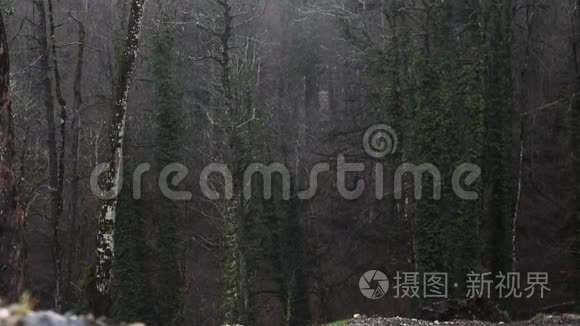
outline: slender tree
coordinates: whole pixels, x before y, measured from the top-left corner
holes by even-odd
[[[69,208],[69,232],[71,232],[68,243],[69,252],[67,274],[67,284],[65,293],[69,304],[75,301],[73,297],[71,284],[77,280],[80,269],[78,265],[81,256],[80,252],[81,248],[80,241],[81,243],[80,202],[80,171],[81,149],[81,127],[82,123],[81,114],[81,108],[83,104],[83,94],[82,90],[83,82],[83,71],[85,59],[85,45],[86,37],[85,26],[83,21],[71,15],[78,25],[78,47],[73,90],[74,97],[73,108],[73,114],[71,122],[71,136],[72,140],[71,145],[71,161],[72,171]]]
[[[573,47],[573,52],[575,63],[575,67],[576,81],[572,98],[571,108],[572,108],[569,119],[570,123],[570,139],[571,151],[570,156],[572,163],[572,170],[574,178],[572,197],[572,208],[573,220],[575,224],[575,235],[572,249],[575,261],[576,271],[580,271],[580,0],[576,2],[575,14],[578,20],[575,20],[575,35]],[[577,312],[580,312],[580,278],[577,278],[574,285],[576,301],[575,308]]]
[[[42,90],[45,103],[45,113],[47,124],[48,172],[48,184],[50,188],[49,196],[50,218],[51,216],[53,242],[52,253],[53,268],[55,284],[54,285],[54,305],[56,310],[60,310],[62,302],[62,273],[60,231],[60,223],[62,212],[62,182],[63,178],[60,177],[62,165],[58,161],[63,158],[64,150],[59,146],[58,137],[58,130],[56,116],[55,100],[57,91],[56,89],[60,87],[59,83],[54,79],[58,74],[58,69],[56,55],[56,48],[51,45],[53,41],[54,21],[52,2],[49,3],[48,8],[44,0],[35,0],[34,3],[38,17],[38,21],[36,25],[37,41],[40,46],[41,58],[40,56],[39,64],[43,81]],[[64,133],[64,128],[59,130]],[[63,142],[65,138],[61,137]]]
[[[175,33],[174,28],[166,22],[155,36],[152,63],[152,77],[155,86],[157,103],[156,128],[156,151],[157,167],[158,173],[168,165],[182,161],[182,150],[183,146],[182,133],[181,97],[178,88],[176,77],[177,65],[176,66]],[[157,199],[159,203],[155,221],[157,232],[158,253],[157,258],[158,267],[157,284],[162,284],[157,290],[158,316],[160,324],[176,324],[182,304],[182,277],[180,260],[182,249],[182,241],[179,235],[178,216],[180,212],[176,202],[159,194]]]
[[[486,2],[482,8],[483,42],[483,95],[485,100],[484,135],[483,176],[484,194],[490,197],[485,199],[487,204],[488,234],[490,235],[486,252],[488,267],[494,272],[510,270],[512,265],[511,254],[511,239],[513,204],[513,184],[511,146],[512,128],[511,124],[512,100],[511,41],[511,12],[512,8],[510,0],[495,0]]]
[[[58,312],[62,310],[64,295],[64,277],[62,269],[62,245],[60,237],[61,221],[63,216],[64,206],[64,185],[66,141],[67,137],[66,131],[67,117],[67,103],[62,94],[60,69],[57,55],[56,34],[56,27],[53,0],[47,0],[48,32],[48,36],[50,47],[50,55],[46,55],[52,59],[52,72],[54,83],[54,89],[57,101],[60,107],[58,114],[58,125],[57,129],[59,142],[57,147],[58,151],[57,158],[57,178],[56,189],[53,189],[56,207],[53,213],[53,254],[55,278],[55,308]]]
[[[447,270],[453,279],[462,280],[466,271],[479,267],[479,237],[480,201],[463,201],[455,197],[450,185],[441,180],[451,180],[452,171],[460,164],[467,162],[479,164],[482,151],[483,113],[483,99],[479,75],[482,69],[476,54],[480,51],[479,9],[476,2],[440,1],[423,1],[419,4],[396,0],[391,0],[353,9],[349,7],[339,15],[341,31],[361,55],[361,59],[368,67],[367,75],[380,86],[379,106],[382,114],[397,131],[400,141],[397,153],[389,156],[386,166],[392,169],[387,175],[393,175],[395,169],[403,163],[416,162],[435,164],[441,174],[433,180],[429,173],[424,173],[423,184],[418,186],[411,173],[404,174],[400,200],[389,200],[388,207],[404,223],[407,230],[402,238],[410,244],[407,251],[413,268],[420,271]],[[369,27],[358,25],[352,12],[360,12],[360,16],[380,9],[381,21],[379,32],[389,36],[386,43],[372,38]],[[414,196],[414,187],[421,186],[423,196],[419,201]],[[434,193],[441,193],[441,198],[433,199]],[[475,185],[473,190],[478,190],[481,185]],[[457,33],[461,26],[461,38]],[[453,295],[461,293],[460,288]],[[421,33],[414,32],[417,27]]]
[[[145,229],[142,210],[143,202],[137,201],[133,198],[131,174],[124,176],[124,187],[119,195],[114,243],[116,253],[114,257],[113,272],[115,276],[113,282],[114,288],[112,292],[112,304],[111,313],[116,319],[128,322],[146,322],[151,323],[155,312],[152,308],[153,298],[151,294],[150,277],[147,264],[148,250],[145,238]],[[129,152],[125,151],[124,163],[126,169],[131,169]]]
[[[255,58],[249,54],[254,53],[250,40],[241,45],[235,40],[245,38],[241,33],[243,22],[240,13],[235,12],[232,0],[215,1],[215,12],[218,19],[212,22],[214,26],[208,26],[198,23],[198,27],[212,38],[216,47],[210,51],[209,58],[216,62],[219,70],[219,88],[217,92],[220,108],[213,112],[215,119],[219,121],[220,135],[224,140],[223,159],[232,173],[233,185],[233,196],[223,201],[220,209],[224,225],[223,241],[225,252],[223,267],[224,297],[222,304],[225,322],[251,324],[255,319],[255,313],[252,286],[255,269],[253,248],[248,234],[250,221],[250,203],[244,200],[243,195],[245,166],[255,158],[254,142],[257,122],[253,89],[255,77]],[[246,56],[235,54],[238,48],[244,49]]]
[[[111,273],[114,256],[114,229],[116,216],[117,202],[116,196],[119,192],[120,183],[126,120],[128,94],[136,66],[137,53],[139,48],[139,43],[145,0],[133,0],[130,9],[126,41],[118,68],[117,79],[114,86],[113,117],[111,124],[111,130],[108,140],[108,169],[102,183],[101,189],[109,193],[108,199],[103,199],[98,209],[97,222],[98,227],[97,234],[97,258],[95,275],[96,289],[99,297],[95,308],[99,313],[108,310],[110,303],[112,273]]]
[[[2,13],[0,13],[0,296],[14,301],[22,291],[24,283],[24,246],[23,233],[24,212],[21,207],[17,187],[17,178],[14,163],[15,152],[14,145],[15,141],[14,136],[12,112],[12,105],[10,91],[10,66],[9,51]]]

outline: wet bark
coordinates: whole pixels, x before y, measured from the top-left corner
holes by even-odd
[[[53,271],[55,280],[54,303],[56,310],[60,310],[61,300],[61,291],[62,278],[60,258],[61,248],[59,238],[59,231],[60,217],[62,214],[62,190],[60,186],[59,165],[59,147],[57,137],[57,124],[55,114],[55,82],[51,64],[51,57],[52,49],[49,41],[50,37],[48,27],[47,14],[48,12],[44,0],[34,0],[34,6],[36,7],[38,15],[38,23],[35,25],[37,34],[39,36],[37,40],[40,46],[41,58],[39,61],[40,71],[42,78],[42,90],[45,103],[45,115],[47,122],[48,173],[49,197],[50,216],[52,223],[53,246],[52,250],[53,260]]]
[[[17,178],[14,165],[14,138],[11,101],[10,94],[10,63],[5,28],[2,17],[0,12],[0,295],[10,300],[16,300],[22,289],[24,277],[24,249],[22,232],[24,213],[20,205],[17,187]]]
[[[118,193],[121,180],[121,172],[126,119],[128,94],[136,66],[136,61],[145,0],[133,0],[131,6],[126,41],[118,68],[117,79],[115,84],[113,108],[113,116],[108,143],[109,156],[108,161],[109,168],[103,180],[101,188],[107,192]],[[112,274],[112,267],[114,252],[113,244],[114,240],[114,227],[117,205],[117,198],[102,199],[97,215],[97,251],[96,274],[96,289],[99,296],[97,310],[106,311],[110,303],[110,297]]]
[[[48,0],[48,11],[49,33],[48,35],[50,47],[50,56],[52,60],[52,74],[54,78],[54,88],[57,101],[61,109],[58,114],[59,122],[53,126],[56,130],[52,133],[58,132],[59,143],[57,146],[56,162],[57,168],[56,175],[56,189],[52,191],[54,192],[55,209],[53,213],[53,249],[55,280],[55,311],[61,311],[63,303],[63,282],[62,259],[62,245],[60,237],[60,226],[63,214],[64,173],[65,169],[66,135],[67,104],[63,97],[61,87],[61,80],[56,47],[56,32],[53,3],[52,0]]]
[[[68,297],[72,296],[70,289],[70,285],[75,280],[76,274],[79,271],[78,264],[80,256],[80,244],[81,240],[80,236],[81,232],[79,220],[80,216],[79,182],[80,178],[79,172],[80,168],[79,160],[80,156],[81,126],[81,108],[83,101],[82,87],[85,43],[85,28],[82,21],[73,17],[76,21],[78,25],[78,41],[79,45],[77,53],[77,59],[75,71],[75,79],[73,89],[74,96],[73,109],[73,115],[71,123],[72,135],[71,152],[72,156],[71,160],[72,172],[69,223],[69,230],[70,234],[68,243],[69,251],[66,293]]]

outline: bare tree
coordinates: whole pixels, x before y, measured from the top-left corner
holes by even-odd
[[[252,290],[250,282],[251,269],[248,254],[248,219],[247,204],[242,197],[243,187],[243,170],[250,153],[244,146],[244,136],[252,127],[252,123],[258,120],[255,110],[248,110],[243,103],[244,93],[241,80],[244,73],[251,72],[250,76],[256,76],[259,58],[252,44],[256,39],[248,24],[257,17],[257,4],[251,1],[215,0],[204,5],[211,14],[200,13],[197,18],[196,25],[210,40],[207,55],[198,59],[208,59],[215,63],[219,79],[215,84],[214,94],[220,105],[207,115],[212,115],[211,121],[222,134],[213,137],[222,137],[223,152],[219,153],[232,171],[233,179],[233,198],[220,203],[220,211],[227,231],[230,227],[233,234],[224,233],[224,238],[230,238],[226,249],[235,266],[230,271],[226,269],[224,279],[233,283],[227,285],[236,293],[228,293],[224,301],[226,320],[245,322],[250,318]]]
[[[109,156],[108,160],[109,168],[103,180],[102,189],[108,192],[116,193],[120,186],[126,119],[128,94],[136,66],[136,61],[145,0],[133,0],[130,10],[128,28],[125,46],[123,51],[115,85],[113,108],[113,117],[111,125],[111,131],[108,141]],[[106,306],[110,295],[112,274],[112,266],[114,254],[114,228],[117,205],[117,198],[110,198],[102,201],[98,210],[97,223],[98,227],[97,234],[96,288],[99,296],[106,301],[99,301]]]
[[[54,77],[54,88],[57,101],[60,107],[58,126],[59,139],[57,159],[57,178],[56,189],[53,188],[55,204],[55,209],[53,212],[53,253],[55,277],[55,309],[61,312],[63,301],[63,283],[62,260],[62,245],[60,239],[60,225],[63,213],[64,173],[65,169],[66,134],[67,104],[62,94],[61,83],[61,79],[56,48],[56,31],[53,1],[48,0],[48,12],[49,32],[48,36],[50,45],[50,56],[52,60],[52,73]]]
[[[47,123],[48,169],[49,176],[48,183],[50,190],[50,213],[52,224],[52,230],[53,246],[52,250],[53,260],[53,269],[55,282],[54,287],[54,306],[57,311],[62,310],[62,269],[61,256],[62,246],[60,242],[60,223],[63,212],[64,168],[66,111],[66,103],[62,97],[60,85],[61,81],[56,52],[55,26],[52,0],[48,0],[48,7],[43,0],[35,0],[33,5],[37,8],[39,21],[35,26],[38,36],[37,41],[40,46],[41,57],[40,64],[43,81],[43,90],[45,101],[45,111]],[[59,127],[57,127],[55,103],[55,97],[61,107]]]
[[[22,227],[24,216],[24,212],[20,206],[17,188],[17,178],[14,166],[14,138],[10,92],[10,67],[9,52],[3,18],[0,12],[0,294],[11,300],[16,299],[23,287],[24,261],[24,250],[22,232]]]
[[[85,42],[86,34],[84,24],[82,20],[71,15],[78,25],[78,43],[77,60],[75,70],[75,76],[73,90],[74,95],[73,110],[73,115],[71,123],[72,133],[71,156],[72,174],[70,200],[69,229],[70,234],[68,239],[69,255],[68,261],[66,294],[70,296],[69,289],[72,282],[75,270],[75,266],[79,259],[80,255],[79,241],[80,227],[79,221],[80,215],[80,198],[79,194],[80,168],[80,160],[81,154],[80,150],[81,134],[81,108],[83,104],[83,94],[82,89],[84,60],[85,52]]]

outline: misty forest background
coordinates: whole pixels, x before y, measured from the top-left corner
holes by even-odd
[[[387,316],[412,315],[425,301],[388,297],[373,302],[359,293],[358,280],[365,271],[378,269],[393,277],[397,271],[446,271],[461,287],[449,289],[451,297],[464,297],[466,272],[550,272],[550,289],[545,299],[496,300],[515,318],[528,318],[549,305],[580,306],[580,61],[580,2],[571,0],[95,0],[5,0],[1,8],[7,31],[2,43],[9,46],[10,74],[2,67],[1,139],[3,144],[0,207],[0,288],[4,296],[16,300],[19,290],[26,289],[42,309],[104,313],[118,319],[160,325],[215,325],[225,322],[253,325],[299,325],[343,319],[358,313]],[[412,179],[404,179],[402,200],[395,200],[391,181],[381,201],[374,195],[372,164],[383,163],[388,176],[403,162],[435,164],[443,174],[442,200],[432,200],[429,180],[425,181],[423,200],[414,200]],[[292,199],[286,202],[276,186],[272,200],[241,198],[243,167],[255,162],[286,164],[292,172]],[[145,174],[141,200],[132,199],[132,172],[124,173],[124,186],[118,200],[98,201],[90,189],[89,178],[95,166],[106,161],[131,172],[139,163],[151,163],[153,172]],[[225,162],[234,174],[234,198],[210,202],[199,190],[199,174],[208,163]],[[368,126],[386,122],[399,134],[398,152],[376,161],[365,153],[361,140]],[[160,168],[175,162],[185,164],[190,172],[180,187],[194,192],[191,201],[170,201],[162,196],[157,185]],[[352,188],[360,178],[368,181],[365,196],[351,202],[336,192],[336,155],[344,154],[348,162],[366,162],[366,172],[349,174],[347,185]],[[451,172],[465,161],[482,166],[482,178],[469,188],[479,192],[479,201],[462,201],[451,192]],[[331,162],[331,172],[320,174],[318,194],[310,201],[297,200],[296,193],[308,188],[310,168],[320,162]],[[107,190],[114,185],[116,176],[113,171],[100,181]],[[12,97],[12,111],[5,104]]]

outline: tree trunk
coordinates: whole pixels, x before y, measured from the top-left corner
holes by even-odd
[[[526,3],[526,33],[524,57],[520,73],[521,77],[521,86],[519,103],[520,105],[520,118],[519,147],[517,171],[517,188],[515,196],[515,203],[512,221],[512,229],[511,233],[512,239],[512,271],[516,273],[518,261],[517,259],[518,229],[518,224],[520,216],[520,210],[523,187],[523,178],[525,147],[525,136],[526,118],[532,112],[525,112],[529,105],[528,100],[530,97],[527,90],[528,72],[528,68],[530,63],[532,39],[533,35],[533,21],[530,17],[534,17],[534,12],[538,9],[534,6],[537,4]]]
[[[78,39],[79,45],[77,55],[77,61],[75,71],[75,79],[73,89],[74,96],[73,111],[74,115],[71,122],[72,132],[72,140],[71,149],[72,157],[71,161],[72,169],[72,177],[69,222],[69,240],[68,244],[69,250],[69,254],[67,276],[66,295],[71,299],[70,286],[75,279],[77,270],[81,270],[76,266],[79,264],[80,252],[80,225],[79,221],[80,217],[79,184],[80,177],[79,174],[79,168],[81,128],[81,114],[80,110],[83,102],[82,88],[85,41],[85,28],[82,21],[73,17],[76,21],[78,25]]]
[[[57,130],[55,116],[55,98],[54,94],[55,84],[51,70],[51,49],[49,41],[47,16],[47,12],[44,0],[35,0],[34,5],[36,6],[39,17],[37,28],[38,40],[41,50],[41,58],[39,62],[43,81],[43,94],[45,101],[45,112],[47,123],[48,170],[49,175],[48,180],[50,190],[49,194],[50,210],[50,215],[52,223],[53,246],[52,250],[53,260],[53,271],[55,280],[54,299],[55,309],[60,310],[61,295],[60,291],[61,287],[60,248],[59,235],[60,208],[62,205],[62,191],[59,191],[59,151],[57,141]]]
[[[572,212],[575,225],[575,236],[572,249],[576,267],[576,271],[580,271],[580,97],[580,6],[580,0],[576,4],[576,18],[574,27],[574,36],[572,48],[575,62],[575,67],[576,83],[571,105],[570,122],[570,129],[571,137],[570,141],[571,147],[571,153],[572,169],[574,177],[574,181],[572,199]],[[580,280],[575,280],[575,297],[576,301],[575,308],[576,313],[580,313]]]
[[[250,296],[248,282],[248,271],[246,251],[246,215],[242,193],[243,183],[242,177],[243,173],[240,159],[242,155],[240,145],[239,132],[236,125],[239,117],[238,107],[235,105],[231,79],[232,79],[231,54],[230,52],[232,48],[231,41],[233,37],[233,23],[234,17],[229,0],[225,0],[219,3],[222,8],[222,17],[224,21],[223,31],[219,32],[221,44],[221,83],[225,104],[226,111],[230,120],[226,130],[229,149],[227,160],[231,163],[232,167],[234,182],[234,200],[226,204],[231,206],[232,214],[228,214],[227,218],[235,225],[237,242],[235,257],[237,258],[237,283],[239,299],[236,303],[238,304],[238,322],[245,322],[249,317]]]
[[[57,146],[57,158],[56,163],[57,167],[56,188],[54,191],[55,209],[53,213],[53,248],[55,279],[55,291],[54,298],[56,311],[61,311],[63,303],[63,283],[62,260],[62,245],[60,239],[60,225],[63,213],[63,203],[64,181],[66,142],[66,123],[67,117],[66,108],[67,104],[63,97],[61,87],[61,80],[56,48],[56,31],[53,4],[52,0],[48,0],[48,12],[49,32],[48,36],[49,40],[51,54],[46,56],[52,57],[52,71],[54,78],[54,87],[57,101],[60,107],[58,126],[58,138],[60,142]]]
[[[10,94],[10,63],[4,23],[0,12],[0,295],[10,300],[16,300],[23,286],[24,262],[24,250],[22,232],[24,213],[20,205],[17,187],[17,178],[14,167],[14,141],[12,113]]]
[[[113,108],[113,117],[109,139],[109,157],[108,161],[109,167],[103,181],[103,190],[117,194],[120,186],[124,136],[125,131],[128,94],[135,70],[137,53],[139,46],[139,36],[141,28],[145,0],[133,0],[131,6],[125,47],[123,51],[115,85]],[[98,210],[97,223],[98,227],[97,236],[96,288],[99,296],[98,305],[99,310],[107,311],[110,302],[110,296],[112,273],[111,274],[114,252],[113,244],[114,238],[114,227],[117,204],[117,198],[103,199]]]

